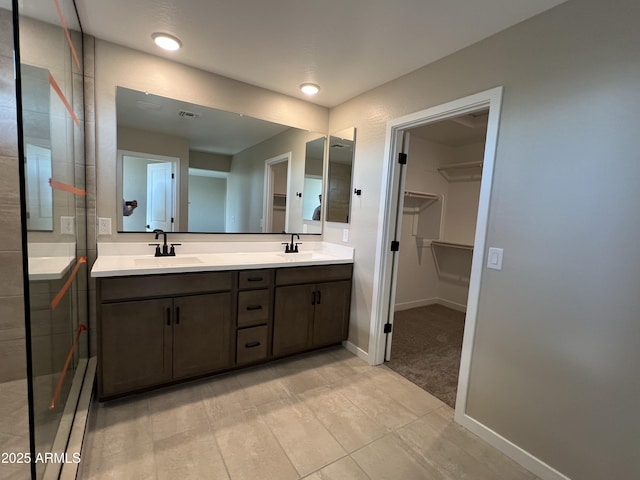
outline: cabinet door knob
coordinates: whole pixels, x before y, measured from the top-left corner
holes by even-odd
[[[318,290],[317,293],[317,304],[320,304],[321,302],[321,291]]]
[[[171,309],[169,308],[167,308],[167,326],[170,326],[171,324]]]
[[[312,294],[312,303],[310,304],[315,305],[316,303],[316,291],[313,291]]]

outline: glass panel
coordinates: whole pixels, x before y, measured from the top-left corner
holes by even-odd
[[[79,391],[74,384],[75,377],[81,381],[88,351],[87,319],[86,212],[84,142],[84,104],[82,52],[80,29],[72,0],[34,0],[30,2],[20,2],[19,20],[20,42],[19,48],[23,147],[21,154],[25,167],[25,184],[27,212],[27,244],[29,289],[30,355],[32,395],[30,399],[33,424],[32,436],[36,449],[30,454],[38,478],[57,478],[61,463],[45,462],[43,456],[52,453],[60,455],[65,452]]]

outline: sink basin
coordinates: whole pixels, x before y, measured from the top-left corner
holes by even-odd
[[[282,253],[276,254],[281,258],[282,258],[286,261],[290,262],[311,260],[318,259],[322,259],[327,258],[322,255],[315,252],[300,252],[298,253]]]
[[[157,267],[168,266],[191,265],[204,263],[197,257],[191,256],[169,256],[165,257],[138,258],[134,259],[135,266],[143,266]]]

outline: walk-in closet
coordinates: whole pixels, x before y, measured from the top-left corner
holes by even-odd
[[[400,241],[394,311],[394,324],[390,360],[388,366],[453,407],[455,403],[476,224],[488,114],[486,110],[409,129],[408,156],[404,186]]]

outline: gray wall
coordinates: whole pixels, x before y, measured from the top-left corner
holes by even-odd
[[[640,237],[640,158],[637,115],[640,110],[640,28],[640,3],[635,0],[608,1],[578,0],[569,2],[462,51],[354,99],[330,111],[330,132],[352,125],[358,129],[354,184],[369,187],[352,207],[351,239],[356,252],[354,303],[350,339],[367,350],[371,315],[375,242],[371,231],[377,229],[380,200],[375,192],[381,182],[386,121],[502,84],[504,93],[488,229],[488,245],[505,248],[503,271],[483,271],[477,329],[473,352],[467,414],[572,479],[636,478],[639,472],[640,388],[637,371],[640,360],[640,259],[636,243]],[[342,229],[325,224],[324,240],[338,241]]]

